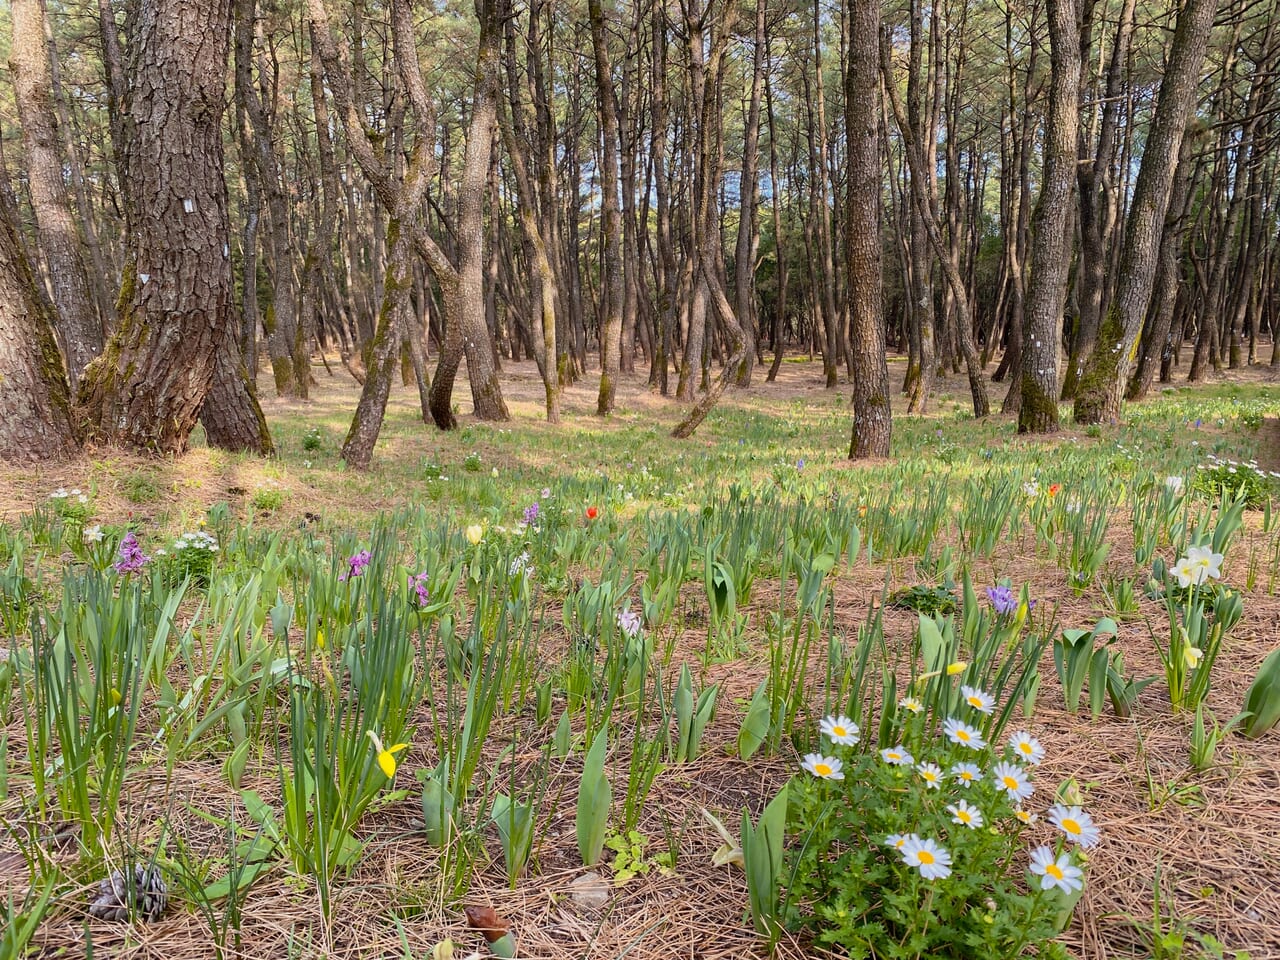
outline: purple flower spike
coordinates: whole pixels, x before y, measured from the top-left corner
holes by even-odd
[[[367,550],[361,550],[348,559],[349,568],[348,572],[339,576],[339,581],[344,582],[349,579],[362,575],[365,570],[371,561],[371,553]]]
[[[1017,611],[1018,600],[1009,586],[997,585],[986,589],[986,595],[996,613],[1000,615],[1010,615]]]
[[[535,502],[525,508],[523,516],[525,524],[531,526],[536,522],[539,516],[539,504]]]
[[[124,536],[119,548],[119,558],[113,565],[116,572],[123,575],[140,572],[151,559],[143,553],[134,534],[130,532]]]
[[[430,598],[428,587],[428,573],[424,572],[415,575],[409,574],[408,579],[409,586],[416,592],[420,608],[428,605]]]

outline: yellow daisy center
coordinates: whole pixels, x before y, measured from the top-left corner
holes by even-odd
[[[1078,835],[1082,832],[1080,824],[1076,820],[1069,818],[1064,818],[1061,822],[1061,827],[1066,832],[1074,835]]]
[[[894,843],[895,848],[902,848],[905,844],[907,838],[902,838],[898,840]]]
[[[837,737],[843,737],[847,736],[847,731],[845,727],[841,726],[832,726],[832,734]]]
[[[979,707],[983,706],[981,698],[976,696],[972,696],[967,698],[967,702],[971,705],[975,707]]]
[[[935,863],[935,858],[933,854],[926,850],[922,850],[918,852],[918,859],[921,864],[928,865]]]
[[[925,780],[931,782],[937,782],[937,775],[930,771],[931,772],[926,772],[922,775]]]
[[[957,812],[956,816],[958,820],[965,824],[968,824],[972,822],[972,818],[969,812],[961,810]]]
[[[1045,873],[1050,876],[1058,880],[1064,879],[1064,873],[1060,867],[1055,863],[1051,863],[1045,866]]]
[[[1002,782],[1006,789],[1011,790],[1018,790],[1019,784],[1015,777],[1006,776],[1002,778]]]
[[[1031,744],[1026,742],[1022,742],[1018,744],[1018,749],[1025,754],[1030,755],[1033,751]]]
[[[1024,823],[1030,823],[1030,814],[1025,811],[1017,811],[1016,815],[1019,820]]]
[[[902,755],[896,752],[890,751],[887,755],[888,759],[895,761],[901,759]]]
[[[816,763],[814,766],[814,771],[818,776],[825,777],[829,776],[832,772],[832,768],[829,764],[823,763]]]
[[[968,731],[961,729],[956,729],[956,738],[967,743],[971,739]]]

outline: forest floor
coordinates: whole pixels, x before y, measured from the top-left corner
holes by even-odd
[[[57,488],[92,490],[96,523],[128,523],[154,540],[189,529],[221,503],[237,521],[270,530],[366,530],[375,514],[418,505],[465,523],[514,523],[522,505],[570,478],[625,523],[645,510],[695,510],[732,485],[762,483],[786,470],[812,472],[837,489],[878,497],[900,458],[961,480],[976,463],[1029,464],[1046,486],[1064,457],[1095,457],[1100,467],[1124,456],[1154,471],[1209,448],[1280,471],[1280,391],[1270,366],[1256,366],[1203,385],[1173,384],[1127,410],[1126,423],[1087,430],[1068,425],[1052,439],[1020,439],[1006,416],[973,422],[962,376],[941,380],[928,417],[896,415],[893,459],[870,465],[848,464],[849,389],[823,390],[819,365],[800,358],[783,363],[777,382],[729,393],[691,441],[668,438],[685,407],[649,391],[642,372],[621,377],[615,414],[595,418],[595,371],[563,393],[563,425],[550,427],[542,419],[542,386],[533,363],[506,363],[501,380],[512,421],[493,425],[472,420],[464,367],[455,396],[462,428],[446,435],[422,423],[413,386],[395,385],[371,471],[347,472],[337,455],[360,390],[339,363],[316,367],[311,399],[271,398],[269,371],[259,381],[278,456],[261,461],[207,449],[199,435],[183,458],[154,461],[100,448],[76,463],[0,469],[0,521],[16,525]],[[1050,655],[1030,727],[1049,750],[1040,778],[1077,780],[1104,837],[1089,857],[1088,886],[1062,942],[1081,959],[1216,956],[1214,942],[1258,960],[1280,956],[1280,730],[1253,741],[1229,735],[1207,772],[1188,768],[1189,718],[1174,714],[1159,682],[1146,689],[1132,717],[1067,713]],[[572,803],[578,773],[561,765],[549,774],[557,806],[543,824],[535,868],[509,887],[495,838],[491,863],[474,874],[465,902],[491,905],[512,924],[521,957],[715,960],[763,955],[744,913],[747,891],[741,870],[710,864],[719,840],[700,816],[707,808],[735,829],[743,805],[755,811],[797,770],[794,750],[742,762],[734,750],[744,705],[767,672],[762,626],[778,604],[779,584],[765,579],[750,594],[745,649],[706,668],[701,680],[721,685],[721,703],[697,761],[660,771],[636,828],[655,850],[678,852],[673,872],[652,871],[621,886],[605,881],[595,906],[581,897]],[[440,854],[421,837],[421,807],[415,792],[377,809],[362,824],[365,853],[343,885],[334,924],[326,925],[307,883],[279,869],[252,886],[243,908],[242,957],[424,957],[445,936],[472,950],[481,945],[444,889]],[[945,528],[927,554],[950,546],[977,582],[1029,583],[1048,624],[1089,626],[1102,616],[1117,617],[1127,667],[1139,676],[1162,673],[1151,633],[1160,628],[1164,606],[1142,598],[1121,616],[1110,593],[1120,580],[1137,577],[1131,515],[1119,508],[1109,519],[1110,558],[1090,588],[1076,595],[1059,564],[1021,530],[983,557],[966,557],[955,529]],[[1245,613],[1216,664],[1208,705],[1222,723],[1237,713],[1259,665],[1280,637],[1280,539],[1268,512],[1252,511],[1224,569],[1224,581],[1243,589]],[[92,880],[78,896],[65,894],[35,937],[40,957],[191,958],[215,955],[205,918],[185,904],[156,923],[121,925],[88,920],[83,908]],[[217,846],[218,831],[190,811],[234,809],[240,794],[220,773],[224,757],[212,754],[179,763],[169,779],[154,759],[130,774],[126,818],[144,833],[163,815],[194,845]],[[851,638],[887,590],[930,582],[926,557],[885,555],[842,568],[834,579],[833,630]],[[706,598],[699,583],[684,585],[681,615],[664,637],[679,661],[698,662],[707,646]],[[484,756],[496,765],[502,743],[536,756],[551,734],[526,715],[504,718]],[[274,767],[263,758],[245,778],[269,802],[281,795]],[[885,609],[884,634],[893,642],[911,638],[916,613]],[[21,887],[26,865],[0,841],[0,884]],[[1267,418],[1244,430],[1229,412],[1240,405]],[[422,741],[402,756],[404,765],[431,766]],[[806,943],[783,938],[781,957],[811,956]],[[26,743],[20,717],[10,719],[9,744]],[[568,639],[551,629],[549,656]],[[812,669],[820,674],[827,651],[815,649]],[[1004,386],[991,384],[995,410]]]

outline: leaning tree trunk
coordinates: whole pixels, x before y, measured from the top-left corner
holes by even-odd
[[[141,0],[132,34],[128,94],[123,116],[123,179],[130,183],[126,206],[128,256],[120,298],[120,320],[102,355],[86,369],[80,394],[90,435],[147,452],[174,454],[183,452],[212,382],[223,338],[233,335],[227,203],[221,130],[229,36],[230,4],[219,0]]]
[[[1115,293],[1100,329],[1098,342],[1086,362],[1074,404],[1075,422],[1088,425],[1118,419],[1122,397],[1138,335],[1142,327],[1150,298],[1169,195],[1187,119],[1194,106],[1201,69],[1218,0],[1188,0],[1180,12],[1137,178],[1125,232]]]
[[[851,327],[853,402],[854,410],[850,458],[883,457],[889,454],[892,423],[886,355],[882,292],[880,215],[882,174],[879,136],[880,92],[878,62],[879,0],[853,0],[849,3],[850,43],[846,81],[846,128],[849,132],[846,243],[846,261]]]
[[[1049,111],[1045,140],[1045,166],[1042,189],[1035,215],[1030,264],[1030,280],[1026,299],[1021,374],[1013,386],[1021,390],[1018,418],[1018,433],[1049,433],[1059,429],[1058,384],[1059,345],[1072,249],[1071,216],[1077,149],[1081,63],[1079,18],[1076,0],[1047,0],[1051,47],[1051,82]]]
[[[52,305],[38,286],[15,229],[12,211],[6,199],[0,196],[0,461],[31,462],[66,459],[78,451],[71,409],[70,391],[54,334]]]
[[[103,325],[95,313],[92,289],[83,256],[81,237],[72,214],[63,178],[64,163],[60,153],[46,39],[44,10],[41,0],[12,0],[13,33],[10,60],[16,104],[22,127],[27,177],[41,246],[56,310],[56,327],[63,345],[73,390],[85,367],[101,352],[104,340]]]

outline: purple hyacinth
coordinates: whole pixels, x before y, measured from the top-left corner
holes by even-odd
[[[1014,613],[1018,606],[1018,599],[1013,593],[1010,587],[1002,585],[987,588],[986,595],[996,613],[1000,615],[1008,615]]]
[[[124,536],[119,548],[119,558],[113,565],[116,572],[123,575],[140,572],[150,559],[141,549],[135,536],[131,531]]]
[[[535,502],[525,508],[523,516],[525,524],[531,526],[536,522],[539,516],[539,504]]]
[[[341,583],[353,577],[361,576],[371,561],[371,553],[367,550],[361,550],[348,559],[349,568],[347,573],[340,575],[338,579]]]
[[[416,592],[420,608],[428,605],[430,598],[428,587],[428,573],[423,572],[416,575],[409,574],[408,579],[409,586]]]

